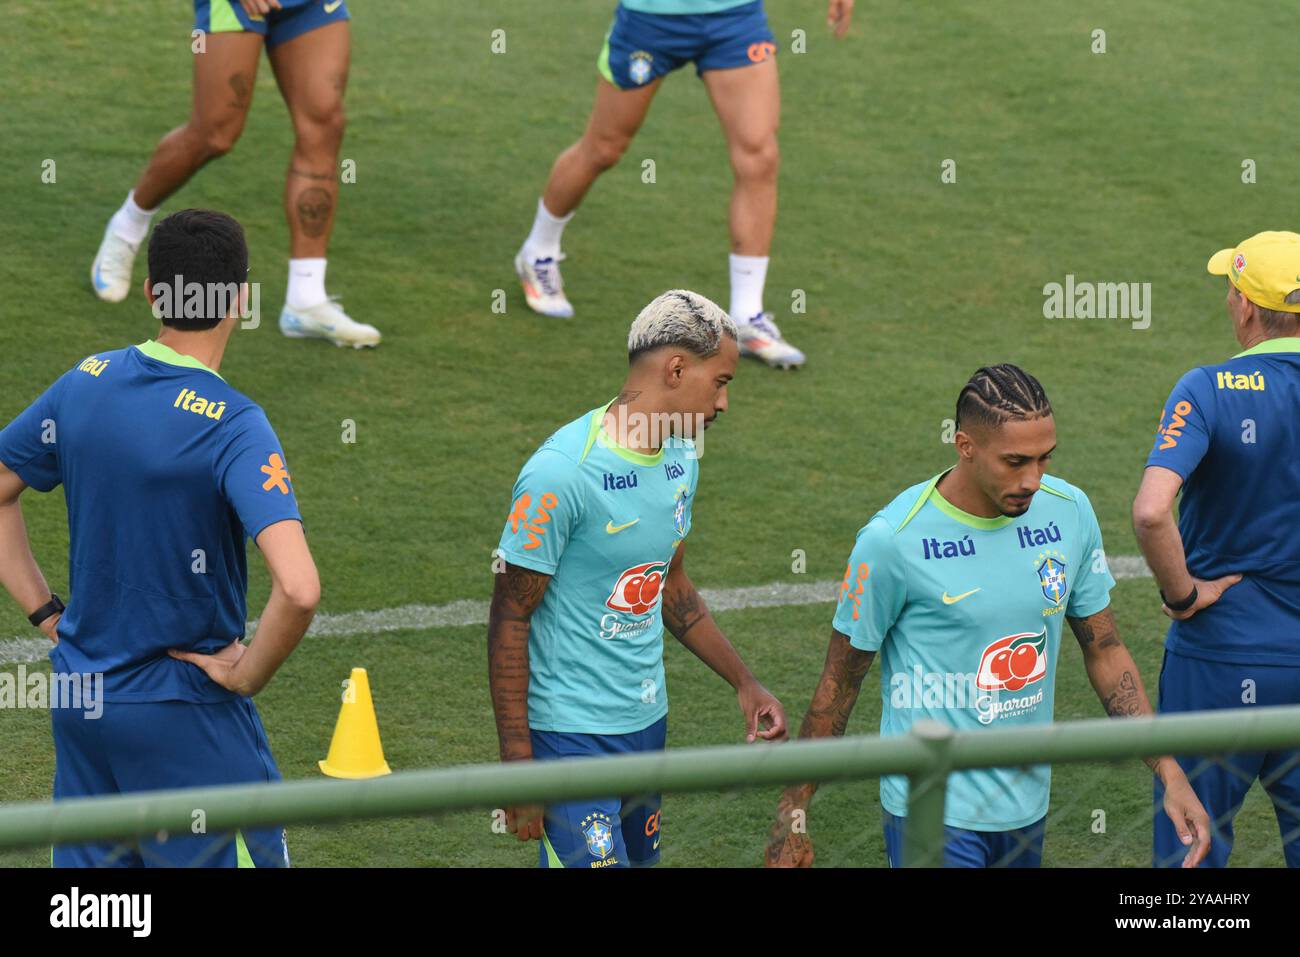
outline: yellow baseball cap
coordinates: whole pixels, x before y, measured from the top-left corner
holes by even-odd
[[[1211,274],[1228,276],[1232,284],[1253,303],[1266,309],[1300,314],[1300,303],[1286,303],[1285,298],[1300,286],[1300,234],[1286,231],[1264,231],[1246,239],[1235,247],[1218,251],[1207,262],[1207,271]]]

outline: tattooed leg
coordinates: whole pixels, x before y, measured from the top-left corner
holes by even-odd
[[[291,236],[291,258],[325,258],[339,195],[339,156],[345,125],[343,105],[350,57],[350,36],[347,22],[337,22],[300,36],[271,50],[268,54],[281,92],[292,117],[295,140],[286,180],[285,205]]]

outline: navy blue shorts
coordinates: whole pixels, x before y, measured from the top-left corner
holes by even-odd
[[[1015,867],[1040,867],[1041,863],[1046,821],[1045,817],[1036,822],[1021,828],[1002,831],[978,831],[945,826],[944,866],[958,868]],[[903,833],[906,818],[896,816],[882,808],[882,819],[887,855],[891,867],[902,867]]]
[[[1215,756],[1183,755],[1175,756],[1212,821],[1212,845],[1201,866],[1225,867],[1234,842],[1233,819],[1257,777],[1272,801],[1282,837],[1285,860],[1289,867],[1300,867],[1300,749],[1255,752],[1239,752]],[[1159,713],[1252,707],[1242,699],[1252,690],[1255,706],[1300,705],[1300,667],[1218,663],[1166,651],[1159,679]],[[1163,809],[1164,790],[1158,778],[1154,780],[1153,866],[1180,866],[1186,851]]]
[[[276,781],[281,779],[255,707],[247,697],[209,705],[175,701],[148,703],[105,702],[97,719],[75,708],[51,708],[56,761],[54,800],[155,790]],[[207,833],[201,808],[196,808],[190,830],[155,839],[54,846],[51,863],[57,867],[157,866],[170,867],[286,867],[289,862],[283,827],[271,827]]]
[[[272,11],[264,17],[251,18],[238,0],[194,0],[195,16],[195,29],[207,33],[230,32],[252,32],[265,36],[265,46],[271,48],[330,23],[349,20],[350,16],[343,0],[282,0],[282,9]]]
[[[539,865],[543,867],[647,867],[659,863],[661,794],[635,796],[607,797],[549,805],[545,809]],[[665,747],[667,716],[644,729],[634,733],[602,735],[531,730],[533,758],[539,760],[599,755],[622,754],[661,750]]]
[[[712,70],[742,67],[765,61],[776,55],[775,39],[769,27],[761,0],[711,14],[650,14],[629,10],[620,3],[598,61],[598,70],[609,82],[622,89],[635,89],[671,72],[688,62],[695,61],[697,75]]]

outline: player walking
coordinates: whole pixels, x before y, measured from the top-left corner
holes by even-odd
[[[1110,577],[1097,521],[1084,491],[1044,472],[1057,443],[1052,409],[1039,381],[1012,364],[979,369],[962,390],[957,403],[956,466],[896,497],[859,532],[840,593],[826,664],[799,736],[809,738],[843,734],[863,678],[878,650],[883,658],[881,736],[905,733],[922,717],[970,731],[1051,723],[1063,617],[1081,646],[1089,679],[1109,715],[1118,717],[1152,713],[1136,666],[1119,637],[1109,604]],[[951,773],[946,793],[944,862],[948,866],[1039,866],[1049,799],[1050,765],[964,770]],[[1181,770],[1170,756],[1147,761],[1167,786],[1165,807],[1193,861],[1205,854],[1209,822]],[[792,832],[793,811],[806,812],[817,785],[803,784],[784,791],[767,852],[768,865],[811,865],[814,852],[808,835]],[[886,776],[880,786],[886,848],[891,866],[900,866],[908,793],[906,777]]]
[[[315,337],[358,348],[377,345],[382,337],[375,327],[352,320],[325,290],[326,254],[338,197],[338,153],[344,130],[343,100],[350,60],[349,15],[344,0],[194,0],[196,24],[204,45],[194,53],[193,110],[189,120],[163,137],[126,200],[110,220],[90,271],[94,290],[101,300],[120,302],[130,291],[133,260],[157,208],[208,162],[230,151],[240,136],[252,98],[260,54],[264,46],[293,125],[295,139],[286,180],[284,203],[291,237],[287,294],[279,320],[280,331],[289,338]]]
[[[754,677],[718,627],[684,568],[684,541],[691,528],[702,429],[728,408],[727,388],[739,359],[734,326],[718,306],[693,292],[675,290],[659,296],[632,322],[628,342],[630,371],[619,397],[557,430],[528,460],[514,485],[512,510],[498,546],[507,566],[495,579],[488,634],[490,686],[503,761],[659,750],[665,746],[667,703],[663,663],[663,627],[736,689],[749,740],[784,738],[787,722],[781,705]],[[650,866],[660,859],[660,794],[568,802],[545,807],[508,808],[508,826],[520,839],[541,838],[540,866]]]
[[[778,130],[780,102],[775,43],[761,0],[621,0],[598,61],[599,76],[593,109],[583,136],[556,159],[537,209],[533,228],[514,261],[529,307],[546,316],[573,316],[559,272],[561,233],[597,176],[617,163],[642,123],[664,76],[693,60],[724,130],[734,176],[730,210],[730,316],[737,322],[740,354],[755,356],[778,368],[802,366],[806,356],[784,339],[771,314],[763,309],[763,293],[777,208]],[[838,37],[848,32],[854,0],[829,0],[828,21]]]
[[[56,680],[102,675],[102,701],[52,708],[56,800],[149,790],[280,780],[252,696],[262,689],[299,641],[313,617],[320,590],[280,445],[261,408],[225,382],[218,370],[240,310],[233,302],[228,310],[198,318],[166,317],[157,340],[89,357],[62,376],[0,433],[0,583],[55,644],[49,655]],[[145,285],[151,305],[165,292],[162,282],[219,284],[246,294],[247,252],[242,228],[230,216],[187,209],[167,217],[153,231],[148,250],[149,275],[166,279]],[[289,861],[281,828],[260,828],[139,841],[138,846],[95,844],[57,846],[54,866],[286,866]],[[62,483],[68,507],[70,599],[66,608],[51,592],[31,553],[18,499],[26,486],[48,492]],[[271,593],[250,646],[241,644],[246,618],[246,534],[260,547],[271,573]]]
[[[1162,713],[1300,703],[1300,544],[1293,527],[1300,491],[1300,430],[1295,422],[1300,396],[1300,234],[1265,231],[1212,256],[1207,271],[1227,278],[1227,309],[1242,352],[1224,362],[1196,368],[1184,375],[1170,393],[1132,512],[1137,539],[1160,588],[1165,611],[1171,618],[1159,686],[1159,709]],[[1273,802],[1288,866],[1300,867],[1300,749],[1213,756],[1181,755],[1177,757],[1214,821],[1214,844],[1206,865],[1226,866],[1233,844],[1233,818],[1257,777]],[[1153,839],[1154,861],[1157,867],[1179,862],[1184,852],[1166,823],[1156,817]],[[1178,524],[1171,510],[1181,488]],[[1163,800],[1158,781],[1154,800]]]

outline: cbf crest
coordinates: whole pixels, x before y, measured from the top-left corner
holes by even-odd
[[[608,815],[598,812],[593,812],[582,821],[582,829],[590,855],[603,861],[612,853],[614,844],[611,823]]]
[[[651,78],[653,56],[645,51],[637,51],[630,55],[629,76],[637,85],[643,85]]]
[[[1058,605],[1064,600],[1068,592],[1067,567],[1063,555],[1055,550],[1039,554],[1036,569],[1043,595],[1049,602]]]
[[[679,539],[685,537],[687,533],[686,512],[689,493],[688,487],[684,484],[679,484],[674,495],[675,506],[674,511],[674,529]]]

